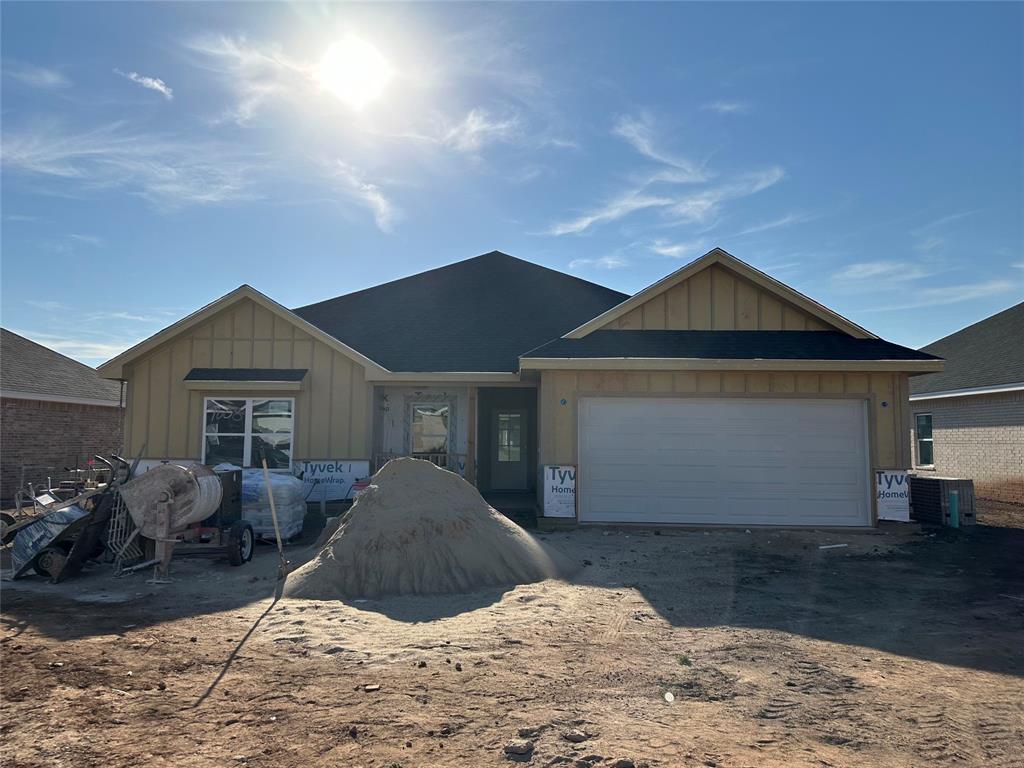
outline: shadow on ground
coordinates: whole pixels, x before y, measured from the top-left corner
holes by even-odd
[[[773,630],[971,668],[1024,676],[1020,640],[1024,635],[1024,529],[978,525],[969,529],[890,533],[744,531],[633,533],[584,530],[548,537],[548,541],[586,565],[573,583],[603,589],[634,588],[661,617],[676,627],[730,626]],[[28,627],[60,640],[122,633],[126,626],[143,627],[188,616],[195,617],[237,609],[274,598],[277,555],[271,548],[261,548],[258,558],[242,568],[231,568],[223,561],[175,560],[176,584],[149,586],[143,573],[115,580],[105,568],[95,567],[81,579],[61,585],[22,582],[4,585],[2,621],[13,632]],[[495,604],[503,598],[506,589],[492,589],[455,597],[403,598],[348,604],[353,608],[381,613],[400,622],[428,622]],[[288,550],[294,567],[313,554],[309,549]],[[846,547],[820,549],[824,543],[849,543]]]
[[[619,555],[613,566],[623,574],[623,584],[637,589],[661,617],[678,627],[729,626],[775,630],[843,644],[858,645],[906,656],[1024,677],[1021,639],[1024,635],[1024,529],[978,525],[964,530],[938,529],[907,538],[893,552],[877,533],[878,547],[864,546],[862,535],[828,534],[827,541],[855,540],[859,546],[820,549],[822,536],[805,535],[798,545],[783,536],[764,538],[765,532],[735,536],[733,546],[712,545],[696,553],[698,561],[669,574],[645,567],[645,562],[665,562],[638,549]]]

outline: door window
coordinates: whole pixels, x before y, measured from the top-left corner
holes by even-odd
[[[518,413],[498,413],[497,454],[498,461],[504,463],[518,463],[521,459],[522,414]]]

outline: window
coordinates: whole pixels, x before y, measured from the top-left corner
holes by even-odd
[[[520,461],[521,453],[521,421],[522,415],[518,413],[498,413],[497,455],[499,462],[516,463]]]
[[[245,467],[260,467],[265,458],[270,469],[289,469],[291,465],[291,453],[294,418],[294,398],[279,399],[205,398],[203,464],[214,465],[226,462]]]
[[[932,422],[932,414],[928,413],[916,414],[915,422],[915,435],[917,450],[917,464],[920,466],[930,466],[934,465],[933,445]]]
[[[413,404],[411,408],[410,453],[414,456],[418,454],[447,454],[449,445],[449,404]]]

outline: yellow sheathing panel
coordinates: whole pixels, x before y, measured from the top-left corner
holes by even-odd
[[[689,297],[689,283],[685,281],[671,288],[666,293],[666,321],[665,328],[671,330],[690,330]]]
[[[633,309],[626,314],[602,326],[602,330],[829,330],[829,326],[818,318],[720,264],[712,264]]]
[[[231,397],[230,391],[189,390],[182,379],[192,367],[258,368],[306,368],[310,371],[298,392],[238,391],[239,397],[295,397],[296,407],[293,459],[370,459],[370,422],[372,385],[367,382],[364,366],[246,298],[130,362],[123,371],[128,381],[126,429],[129,456],[137,457],[145,444],[145,458],[200,459],[202,444],[203,401],[206,396]]]
[[[151,356],[150,363],[150,394],[148,440],[150,449],[162,455],[167,455],[168,441],[171,378],[170,349],[165,347]]]
[[[872,469],[909,467],[909,407],[907,403],[908,377],[905,373],[785,372],[720,372],[714,371],[648,372],[645,377],[621,371],[561,371],[543,370],[539,391],[541,464],[575,464],[577,460],[577,418],[579,397],[601,395],[610,396],[777,397],[781,398],[832,397],[849,397],[866,400],[868,406],[870,461]]]

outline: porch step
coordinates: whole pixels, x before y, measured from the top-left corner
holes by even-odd
[[[557,518],[541,516],[537,518],[537,528],[543,532],[553,532],[577,529],[578,525],[576,518]]]
[[[522,527],[528,529],[536,529],[539,511],[533,494],[519,493],[496,493],[492,494],[484,494],[484,498],[491,506]]]

